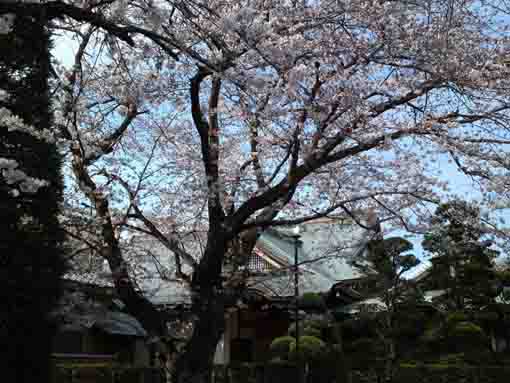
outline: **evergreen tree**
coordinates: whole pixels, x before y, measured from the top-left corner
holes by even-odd
[[[491,242],[485,239],[485,231],[481,221],[480,212],[478,208],[464,201],[455,200],[441,205],[437,208],[432,223],[434,228],[424,237],[423,247],[432,257],[433,268],[425,288],[445,291],[433,301],[447,311],[445,320],[438,328],[435,346],[442,353],[462,353],[475,360],[482,360],[483,356],[488,353],[490,344],[488,335],[495,333],[499,316],[495,297],[501,293],[501,278],[495,267],[494,261],[499,253],[491,248]]]
[[[50,39],[44,14],[34,17],[17,14],[11,30],[0,35],[0,85],[3,95],[0,105],[0,298],[2,304],[0,333],[2,372],[9,382],[49,382],[51,339],[54,331],[50,314],[57,302],[61,290],[60,279],[65,270],[65,265],[62,248],[63,234],[59,227],[58,216],[62,196],[63,182],[61,174],[61,157],[54,142],[48,134],[52,123],[48,84],[50,65]]]
[[[433,219],[434,228],[426,235],[422,244],[424,248],[432,257],[434,270],[431,274],[430,288],[439,289],[445,289],[446,293],[440,301],[448,309],[459,311],[477,311],[494,302],[494,298],[498,291],[498,283],[497,276],[494,266],[494,260],[499,253],[491,248],[491,242],[483,240],[484,231],[481,223],[479,209],[463,201],[453,201],[439,206]]]
[[[423,322],[422,313],[416,305],[423,300],[421,293],[412,282],[404,278],[404,274],[418,265],[420,262],[411,252],[414,246],[407,240],[398,236],[384,239],[380,238],[370,241],[367,246],[367,251],[363,261],[354,264],[367,274],[375,274],[376,282],[376,292],[375,296],[381,302],[376,310],[368,310],[361,314],[361,320],[369,322],[372,329],[374,338],[370,343],[371,352],[367,351],[367,355],[376,354],[385,361],[384,376],[385,381],[391,381],[395,371],[396,363],[402,356],[410,339],[417,338],[420,333],[418,323]]]

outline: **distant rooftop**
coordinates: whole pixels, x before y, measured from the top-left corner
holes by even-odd
[[[300,237],[301,245],[298,251],[298,258],[300,273],[299,281],[300,292],[325,292],[339,281],[358,278],[362,276],[360,272],[350,265],[349,261],[361,255],[369,238],[370,233],[349,221],[341,221],[324,218],[311,221],[300,225]],[[132,271],[140,288],[153,303],[162,305],[186,303],[190,301],[190,294],[185,284],[175,279],[175,264],[172,253],[158,241],[152,238],[140,236],[130,242],[125,254],[131,264],[135,265]],[[263,258],[265,264],[271,266],[271,272],[255,276],[249,280],[249,286],[262,292],[268,296],[280,297],[293,295],[294,240],[289,227],[268,228],[260,237],[253,255]],[[86,283],[92,283],[104,286],[112,286],[112,279],[106,264],[92,271],[76,270],[68,274],[66,278]],[[203,249],[203,241],[194,234],[185,244],[186,250],[198,259]],[[185,271],[191,272],[190,266],[184,265]]]
[[[370,234],[365,230],[353,224],[329,219],[319,219],[300,225],[300,240],[301,244],[298,249],[298,262],[300,270],[299,285],[300,293],[309,292],[324,292],[330,289],[335,283],[343,280],[359,278],[363,275],[348,262],[362,255]],[[294,264],[295,240],[289,227],[267,229],[262,235],[257,243],[257,249],[261,251],[262,256],[266,255],[281,262],[281,268],[288,272],[279,276],[254,278],[252,282],[253,287],[266,291],[269,295],[288,296],[293,295],[293,277],[292,268]]]

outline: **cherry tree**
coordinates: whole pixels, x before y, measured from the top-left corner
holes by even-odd
[[[244,2],[198,2],[185,6],[161,3],[160,12],[173,17],[159,26],[180,54],[174,74],[185,90],[176,94],[175,107],[186,105],[192,121],[175,123],[185,135],[191,125],[195,129],[196,147],[203,171],[197,174],[204,178],[208,238],[204,253],[194,269],[191,288],[197,292],[194,303],[199,317],[189,344],[176,366],[180,378],[194,380],[200,371],[206,371],[223,323],[223,310],[229,290],[217,283],[224,260],[240,235],[247,250],[255,243],[240,233],[250,233],[249,228],[296,222],[318,215],[339,211],[354,216],[372,206],[384,218],[393,217],[412,230],[408,212],[420,213],[420,201],[434,201],[441,190],[449,186],[433,173],[436,161],[451,159],[451,169],[468,175],[484,193],[504,191],[506,182],[507,108],[507,68],[503,61],[508,47],[505,34],[508,27],[498,10],[489,4],[432,2],[413,4],[406,2],[310,2],[305,5],[281,2],[248,1]]]
[[[74,31],[80,43],[74,67],[62,79],[62,97],[57,121],[69,144],[71,169],[78,188],[95,211],[102,256],[108,261],[119,295],[153,333],[163,332],[162,318],[136,289],[122,245],[125,230],[148,233],[164,245],[174,259],[176,275],[191,289],[194,319],[192,336],[175,363],[175,381],[205,381],[217,342],[223,330],[225,307],[236,301],[244,285],[242,266],[264,227],[296,223],[331,214],[343,214],[369,229],[364,215],[374,211],[382,220],[412,231],[421,230],[421,218],[429,212],[429,204],[454,191],[453,174],[461,175],[481,192],[480,205],[491,209],[495,194],[504,203],[508,180],[508,67],[505,61],[509,47],[507,9],[500,2],[484,1],[267,1],[163,1],[121,1],[49,2],[44,6],[60,20],[60,28]],[[198,251],[184,236],[199,232],[204,246]],[[222,275],[226,261],[234,264],[230,275]],[[437,167],[443,167],[451,174],[439,176]]]

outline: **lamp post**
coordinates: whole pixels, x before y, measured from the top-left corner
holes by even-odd
[[[296,356],[296,365],[297,383],[301,383],[301,373],[299,357],[300,358],[299,352],[300,350],[299,343],[299,304],[298,305],[299,297],[299,280],[298,257],[298,251],[301,244],[300,237],[300,229],[297,225],[292,231],[292,236],[294,240],[294,283],[295,313],[295,327],[296,349],[295,348]]]

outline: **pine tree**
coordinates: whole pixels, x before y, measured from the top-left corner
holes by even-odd
[[[61,174],[61,159],[56,145],[47,135],[52,123],[48,84],[50,65],[50,36],[46,28],[46,21],[43,14],[37,17],[17,15],[10,33],[0,35],[0,87],[9,96],[0,101],[0,106],[4,119],[0,118],[0,159],[3,164],[0,175],[0,300],[2,304],[0,333],[2,372],[12,382],[49,382],[50,366],[51,338],[54,333],[50,314],[57,302],[61,290],[60,279],[66,268],[62,250],[63,232],[59,229],[58,216],[62,196],[63,182]]]
[[[421,302],[423,298],[420,292],[412,282],[404,278],[403,274],[415,267],[421,262],[411,253],[413,246],[406,238],[394,237],[383,239],[382,237],[371,241],[367,245],[367,250],[362,262],[354,264],[362,271],[375,277],[376,285],[376,293],[374,297],[380,301],[379,308],[373,311],[369,310],[361,315],[363,320],[368,320],[376,336],[371,342],[370,348],[385,361],[384,378],[387,382],[392,380],[397,361],[403,354],[405,348],[405,343],[409,343],[410,339],[419,335],[418,323],[422,320],[422,314],[417,308],[417,304]],[[403,338],[407,342],[402,342]]]
[[[453,201],[437,207],[433,221],[434,229],[426,235],[422,245],[427,252],[431,255],[434,269],[431,282],[434,289],[445,289],[446,293],[443,297],[442,302],[446,308],[458,311],[477,311],[492,303],[497,292],[498,281],[496,272],[494,268],[494,260],[499,253],[491,248],[491,242],[483,240],[484,231],[481,223],[479,209],[463,201]]]

